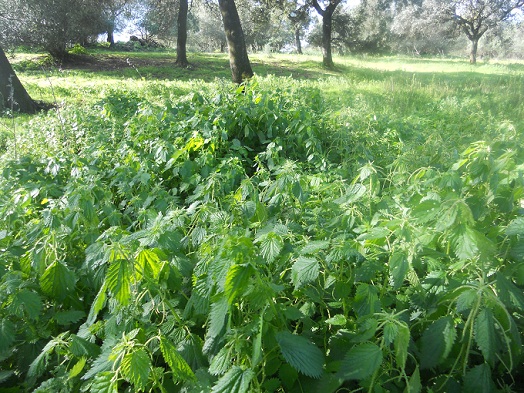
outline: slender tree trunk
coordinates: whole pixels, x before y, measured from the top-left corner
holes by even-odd
[[[253,74],[248,56],[245,40],[240,20],[234,0],[219,0],[219,6],[221,13],[226,37],[229,49],[230,64],[233,82],[237,83],[241,83],[246,79],[252,78]]]
[[[302,54],[303,53],[302,51],[300,35],[300,29],[301,28],[297,27],[295,29],[295,40],[297,52],[298,54]]]
[[[176,64],[183,67],[188,67],[189,63],[187,59],[187,52],[186,48],[187,44],[187,29],[188,7],[188,0],[180,0],[179,6],[179,10],[177,22],[177,55]]]
[[[477,55],[479,38],[471,38],[471,45],[470,60],[470,64],[476,64],[477,59]]]
[[[37,104],[33,101],[19,80],[11,66],[2,48],[0,46],[0,94],[2,101],[1,107],[8,108],[13,108],[13,110],[23,113],[27,113],[31,114],[36,112],[38,108]]]

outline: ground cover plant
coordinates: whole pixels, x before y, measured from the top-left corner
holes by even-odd
[[[461,63],[454,68],[447,61],[391,59],[346,59],[336,73],[313,69],[284,57],[259,58],[260,68],[281,66],[306,78],[261,76],[238,88],[225,78],[192,80],[149,80],[137,60],[128,55],[131,73],[120,76],[113,71],[98,78],[81,69],[40,71],[27,64],[22,76],[32,95],[52,96],[58,107],[32,117],[6,115],[2,118],[0,206],[0,392],[115,392],[119,391],[188,392],[474,392],[519,391],[523,378],[524,240],[523,66],[491,63],[477,68]],[[215,55],[200,63],[223,61]],[[424,72],[431,65],[440,71]]]

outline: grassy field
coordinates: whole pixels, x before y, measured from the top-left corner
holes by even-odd
[[[89,392],[281,393],[390,392],[521,392],[523,384],[524,292],[524,63],[483,63],[473,67],[464,60],[387,57],[337,57],[335,70],[324,70],[317,56],[251,55],[256,77],[240,88],[230,82],[227,57],[220,54],[190,54],[190,69],[174,67],[174,53],[118,53],[99,50],[61,67],[49,65],[45,57],[28,53],[13,58],[14,67],[33,98],[54,104],[53,109],[31,116],[4,114],[0,122],[0,393]]]

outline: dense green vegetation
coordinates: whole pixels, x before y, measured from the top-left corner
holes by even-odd
[[[338,59],[339,70],[326,72],[313,61],[283,56],[253,57],[256,78],[240,88],[228,82],[227,58],[217,55],[192,58],[194,69],[181,71],[167,64],[170,54],[153,55],[167,65],[161,70],[140,63],[140,56],[125,54],[128,67],[90,73],[80,68],[44,71],[30,59],[13,62],[33,98],[56,101],[56,108],[32,117],[5,115],[0,124],[0,392],[115,392],[119,391],[192,392],[473,392],[518,391],[524,378],[522,350],[524,303],[524,64],[486,64],[474,67],[460,61],[387,58]]]

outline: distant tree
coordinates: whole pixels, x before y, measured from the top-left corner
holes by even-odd
[[[404,53],[413,53],[418,55],[447,53],[456,46],[458,30],[453,20],[446,16],[443,12],[443,8],[437,3],[431,0],[427,0],[423,3],[419,1],[411,3],[405,3],[397,9],[393,17],[393,21],[390,27],[391,35],[390,45],[393,50]]]
[[[192,25],[194,32],[189,38],[189,42],[190,46],[196,46],[199,50],[207,52],[219,51],[224,53],[227,43],[222,23],[220,10],[217,3],[212,2],[201,2],[193,4],[191,13],[194,17]]]
[[[107,41],[110,45],[110,47],[114,47],[115,43],[114,37],[114,33],[118,30],[118,21],[121,16],[127,12],[129,12],[129,8],[133,0],[105,0],[101,5],[103,10],[103,14],[107,31]]]
[[[15,111],[26,113],[35,113],[38,108],[37,104],[33,101],[21,83],[8,60],[2,48],[0,46],[0,94],[3,109],[11,108]]]
[[[289,0],[283,2],[283,8],[289,21],[291,22],[291,26],[293,30],[293,34],[296,50],[298,54],[302,54],[302,47],[301,40],[304,30],[308,28],[311,22],[311,16],[309,12],[309,8],[307,3],[302,3],[298,0]]]
[[[333,15],[337,7],[343,0],[324,0],[324,9],[321,5],[318,0],[312,0],[312,5],[318,13],[322,18],[322,45],[323,61],[323,65],[328,68],[334,68],[334,63],[332,57],[332,29]]]
[[[240,83],[247,79],[251,78],[253,74],[248,56],[244,35],[236,5],[234,0],[219,0],[219,6],[222,18],[224,30],[227,40],[229,51],[230,65],[233,82]]]

